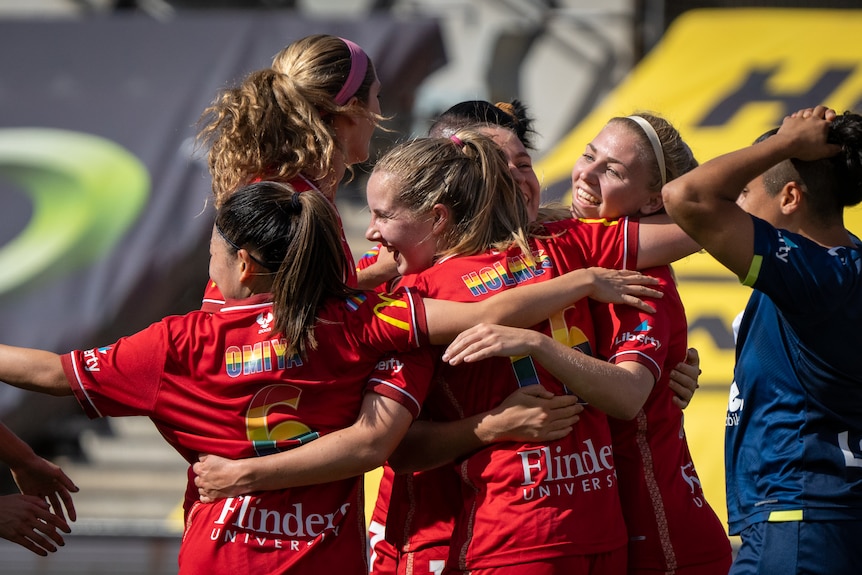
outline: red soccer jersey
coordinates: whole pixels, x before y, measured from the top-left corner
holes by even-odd
[[[599,354],[613,363],[634,362],[644,365],[652,372],[656,382],[642,410],[631,422],[610,418],[621,500],[629,536],[629,568],[666,572],[725,559],[729,560],[731,549],[723,527],[704,497],[684,435],[682,410],[672,403],[673,393],[669,387],[669,372],[685,359],[687,343],[687,324],[684,310],[669,267],[659,267],[644,272],[661,280],[660,288],[665,297],[653,301],[657,314],[644,313],[631,306],[591,303],[595,320]]]
[[[225,303],[225,299],[219,288],[211,278],[205,288],[202,300],[201,310],[209,312],[214,312],[219,310]],[[341,235],[340,240],[345,254],[347,258],[348,268],[347,272],[348,276],[346,280],[347,285],[353,287],[357,287],[357,278],[356,267],[352,253],[344,232],[344,227],[335,203],[333,201],[332,205],[335,210]],[[313,190],[319,191],[317,187],[308,179],[300,174],[289,182],[296,192],[303,192]]]
[[[167,318],[134,335],[103,348],[72,352],[61,360],[74,393],[89,416],[145,415],[151,418],[167,441],[191,464],[204,452],[231,458],[247,458],[286,450],[354,423],[365,391],[372,391],[393,399],[416,415],[425,396],[434,364],[425,345],[424,305],[414,292],[407,290],[386,296],[368,292],[343,300],[331,300],[321,309],[315,331],[319,346],[305,357],[285,355],[286,341],[272,332],[272,307],[266,295],[228,303],[219,313],[196,312]],[[368,570],[361,477],[312,486],[256,493],[205,505],[198,502],[193,483],[187,491],[187,521],[179,559],[182,573],[259,573],[318,572],[364,573]],[[398,381],[409,381],[409,388],[393,384]]]
[[[599,553],[623,547],[626,540],[617,487],[607,418],[601,411],[587,407],[574,431],[564,439],[546,444],[499,443],[483,449],[460,462],[456,469],[462,480],[462,510],[453,530],[445,530],[446,507],[425,502],[439,500],[416,491],[410,502],[393,495],[389,525],[391,529],[416,527],[414,532],[393,535],[393,540],[430,545],[434,540],[451,542],[449,564],[456,570],[485,569],[561,556]],[[502,289],[545,280],[566,272],[592,265],[617,268],[634,267],[637,253],[637,224],[624,219],[618,222],[568,220],[547,225],[548,238],[533,240],[534,262],[528,262],[516,248],[504,253],[491,251],[477,256],[447,258],[419,275],[404,279],[402,285],[414,285],[424,296],[467,302],[483,299]],[[567,393],[561,384],[528,358],[496,358],[455,367],[439,363],[434,385],[424,408],[431,419],[453,420],[492,409],[519,386],[542,382],[552,392]],[[579,302],[537,328],[589,354],[593,352],[593,326],[587,302]],[[411,525],[392,520],[397,505],[409,505],[396,516],[414,518]],[[434,480],[412,484],[434,490]],[[435,526],[436,534],[423,533],[424,526]]]

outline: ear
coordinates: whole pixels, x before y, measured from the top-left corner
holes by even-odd
[[[252,281],[257,273],[258,264],[251,259],[249,252],[245,249],[241,249],[237,251],[237,268],[240,283],[247,284]]]
[[[639,211],[641,215],[649,215],[657,212],[663,208],[663,199],[660,191],[650,193],[647,203],[642,206]]]
[[[432,233],[436,235],[440,235],[448,229],[450,216],[450,211],[447,205],[437,203],[431,208],[431,213],[433,220],[432,229]]]
[[[790,181],[784,185],[778,194],[779,208],[782,214],[787,216],[792,215],[802,208],[804,199],[804,191],[801,184],[796,181]]]
[[[355,107],[361,107],[362,105],[361,101],[356,96],[352,96],[345,105],[347,109],[345,112],[335,115],[335,118],[340,118],[349,125],[354,125],[358,123],[361,117],[359,113],[353,111]]]

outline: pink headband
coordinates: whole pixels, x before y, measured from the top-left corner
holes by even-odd
[[[368,57],[361,47],[348,39],[340,38],[348,48],[350,52],[351,65],[347,79],[334,99],[335,103],[340,106],[344,105],[354,96],[361,85],[365,77],[368,65]]]

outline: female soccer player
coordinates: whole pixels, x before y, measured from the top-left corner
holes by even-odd
[[[239,187],[261,180],[288,182],[296,191],[319,190],[335,205],[337,188],[350,166],[368,160],[370,139],[381,118],[379,99],[381,85],[370,57],[353,41],[329,35],[318,34],[305,37],[288,45],[273,58],[271,67],[252,72],[237,86],[222,92],[201,116],[198,140],[208,148],[208,166],[211,175],[216,208]],[[223,300],[211,281],[204,296],[204,307],[218,308]],[[358,285],[351,252],[342,230],[341,242],[350,263],[350,285]]]
[[[348,262],[341,247],[338,219],[331,202],[318,192],[295,193],[287,184],[260,182],[236,191],[224,200],[217,214],[211,240],[210,274],[228,301],[216,312],[199,311],[167,318],[112,345],[60,355],[38,350],[0,346],[0,380],[22,388],[58,395],[74,394],[90,417],[144,415],[151,418],[169,443],[191,464],[204,452],[230,457],[249,457],[282,451],[288,470],[279,473],[284,489],[230,497],[211,506],[200,503],[191,481],[187,493],[186,527],[180,553],[180,573],[265,573],[318,572],[366,573],[367,565],[360,474],[383,463],[417,414],[430,380],[432,364],[424,341],[453,338],[456,326],[508,312],[518,323],[529,324],[572,297],[602,293],[613,299],[652,291],[625,285],[640,275],[590,269],[558,285],[557,296],[545,292],[541,305],[529,309],[521,297],[454,309],[451,302],[424,301],[411,289],[392,294],[362,293],[345,285]],[[318,449],[291,449],[313,440]]]
[[[668,266],[644,270],[660,280],[665,297],[656,303],[657,314],[647,317],[616,306],[590,305],[596,327],[599,355],[621,369],[606,373],[589,370],[587,357],[536,331],[490,326],[476,327],[462,334],[450,348],[453,362],[474,361],[493,355],[530,355],[565,383],[569,389],[609,415],[622,504],[628,533],[628,574],[673,572],[708,575],[727,574],[732,553],[724,528],[705,499],[685,438],[682,411],[672,404],[674,395],[669,386],[669,374],[686,351],[687,328],[684,310]],[[698,166],[678,132],[664,119],[649,113],[612,119],[588,145],[573,169],[573,210],[584,217],[616,219],[626,215],[648,215],[662,211],[661,186]]]
[[[862,418],[862,380],[860,376],[858,327],[862,316],[862,244],[844,227],[844,209],[862,202],[862,116],[850,112],[839,115],[824,106],[797,111],[749,147],[719,156],[666,186],[663,193],[669,214],[742,282],[753,289],[739,328],[736,363],[727,414],[725,466],[730,533],[741,535],[742,544],[730,573],[814,573],[847,575],[858,572],[858,542],[862,534]]]

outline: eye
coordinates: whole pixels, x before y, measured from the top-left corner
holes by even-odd
[[[594,160],[594,156],[591,154],[587,152],[585,152],[582,156],[583,159],[589,162],[591,162]]]
[[[622,179],[620,173],[615,169],[611,167],[608,167],[606,171],[616,178],[621,179]]]

